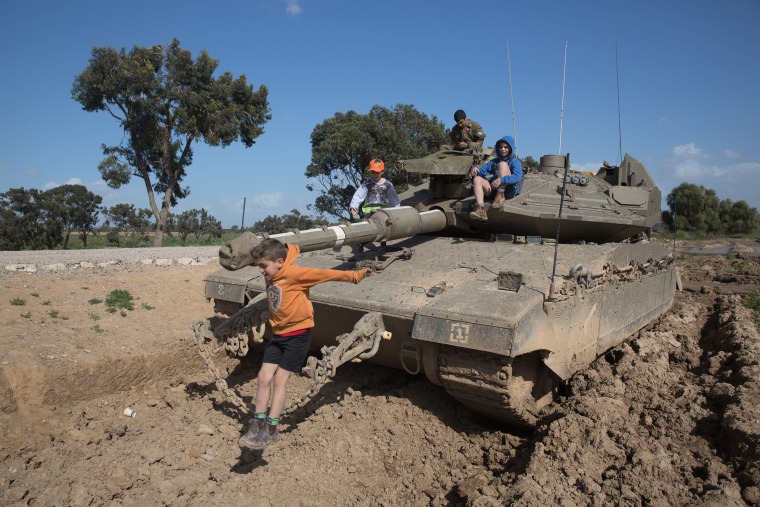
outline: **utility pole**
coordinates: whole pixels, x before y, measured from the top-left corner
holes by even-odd
[[[246,198],[244,195],[243,209],[242,213],[241,228],[241,233],[244,229],[245,209],[246,205]]]

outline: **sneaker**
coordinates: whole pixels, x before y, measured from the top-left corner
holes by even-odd
[[[481,221],[487,221],[487,216],[486,211],[484,205],[476,205],[475,210],[470,213],[470,217],[476,220]]]
[[[239,438],[238,445],[242,448],[252,448],[256,441],[256,439],[261,431],[265,425],[265,419],[259,419],[261,420],[254,419],[254,420],[249,429],[244,435]]]
[[[505,200],[505,195],[503,191],[497,191],[497,193],[493,201],[492,207],[497,208],[501,208],[501,207]]]
[[[280,437],[278,427],[278,425],[265,424],[262,429],[254,440],[251,448],[259,450],[264,448],[268,445],[275,442],[279,441]]]

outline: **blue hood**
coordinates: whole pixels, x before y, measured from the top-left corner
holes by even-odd
[[[510,146],[511,150],[510,155],[504,160],[508,161],[512,159],[516,156],[515,142],[512,136],[503,136],[495,145],[495,154],[497,158],[501,158],[498,150],[498,146],[501,141],[506,142]]]

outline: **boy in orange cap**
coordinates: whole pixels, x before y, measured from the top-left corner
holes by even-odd
[[[363,216],[370,214],[378,208],[387,207],[397,207],[401,205],[393,183],[384,178],[384,164],[382,160],[378,159],[371,159],[369,166],[369,170],[370,178],[364,181],[355,192],[352,198],[349,211],[353,219],[358,219],[360,215],[358,210],[361,210]]]
[[[369,166],[369,170],[370,178],[364,181],[355,192],[352,198],[349,211],[352,221],[358,220],[362,217],[369,215],[379,208],[392,207],[400,207],[400,202],[393,183],[383,177],[384,173],[384,162],[379,159],[371,159]],[[357,244],[354,248],[354,255],[363,252],[365,244]],[[380,244],[385,247],[385,242]]]

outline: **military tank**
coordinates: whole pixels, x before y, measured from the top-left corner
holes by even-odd
[[[398,162],[396,167],[426,175],[428,184],[409,193],[399,208],[381,209],[363,221],[281,234],[244,234],[220,249],[220,268],[205,279],[205,297],[214,300],[217,313],[230,317],[213,330],[231,355],[246,355],[251,341],[262,341],[266,310],[264,279],[250,259],[250,248],[267,236],[301,246],[300,264],[319,268],[346,269],[369,266],[378,273],[359,284],[321,284],[309,290],[317,324],[313,331],[313,350],[317,352],[353,333],[389,339],[375,340],[359,358],[427,377],[471,410],[510,425],[532,426],[563,381],[667,311],[674,301],[677,277],[670,249],[650,241],[651,229],[659,220],[661,194],[644,166],[627,154],[619,166],[604,164],[596,174],[569,172],[569,156],[544,155],[539,171],[525,174],[517,196],[487,210],[488,221],[473,220],[470,215],[474,202],[467,174],[475,159],[457,155],[455,163],[434,157]],[[364,253],[354,255],[349,245],[370,244]],[[314,361],[307,368],[314,374]]]

